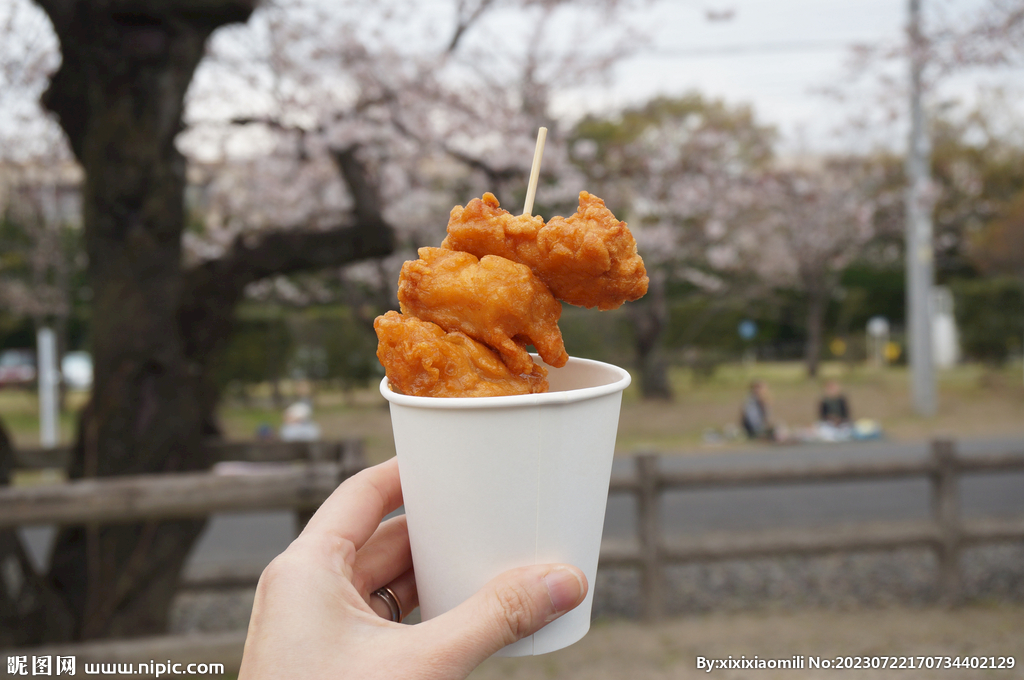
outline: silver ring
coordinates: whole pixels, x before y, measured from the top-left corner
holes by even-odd
[[[400,623],[403,617],[403,613],[400,601],[395,594],[389,587],[385,586],[373,592],[372,595],[380,597],[386,604],[390,612],[392,622]]]

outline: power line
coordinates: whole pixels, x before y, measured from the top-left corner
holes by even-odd
[[[825,51],[848,49],[860,45],[869,45],[878,44],[873,41],[858,42],[834,40],[825,40],[821,41],[792,41],[773,43],[741,44],[687,48],[653,48],[641,51],[639,55],[672,58],[685,58],[709,56],[726,56],[771,53],[791,53]]]

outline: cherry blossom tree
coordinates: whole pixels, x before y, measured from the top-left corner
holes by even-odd
[[[972,256],[986,272],[1015,276],[1024,282],[1024,189],[1022,189],[1014,200],[1007,205],[1000,216],[976,234],[972,246]]]
[[[652,280],[648,296],[630,306],[642,393],[648,398],[669,399],[672,394],[660,346],[668,318],[666,285],[682,282],[721,299],[749,284],[740,250],[729,244],[740,235],[739,225],[759,197],[759,176],[772,159],[773,130],[758,123],[748,107],[734,107],[693,94],[674,99],[660,98],[624,112],[616,119],[588,118],[576,126],[571,147],[573,160],[587,177],[587,183],[630,224]]]
[[[380,38],[393,35],[418,17],[394,13],[389,4],[361,4],[358,19],[307,1],[270,5],[254,17],[253,24],[264,28],[247,37],[243,50],[238,35],[225,35],[206,67],[208,78],[201,72],[191,96],[195,110],[214,111],[218,98],[226,96],[221,71],[249,73],[244,88],[260,78],[256,74],[274,74],[247,99],[249,107],[224,106],[221,117],[192,120],[190,136],[201,139],[220,129],[224,137],[260,134],[278,138],[275,153],[295,158],[295,162],[313,162],[354,145],[380,170],[383,209],[401,215],[400,236],[435,238],[452,204],[444,192],[467,198],[487,189],[509,204],[513,190],[521,192],[532,156],[533,142],[538,125],[559,126],[550,113],[550,93],[562,86],[577,86],[606,69],[614,54],[625,54],[621,41],[612,41],[597,54],[582,56],[580,48],[602,40],[606,32],[595,30],[591,41],[573,43],[558,53],[544,47],[550,25],[559,9],[570,2],[526,3],[525,24],[532,39],[525,45],[504,38],[485,20],[502,8],[507,16],[516,3],[456,3],[451,26],[434,26],[429,35],[410,45]],[[558,135],[554,133],[544,161],[547,178],[559,177],[567,168],[559,164]],[[609,11],[617,4],[605,1],[596,7]],[[364,30],[363,23],[378,27],[373,31]]]
[[[218,393],[211,366],[232,331],[234,307],[257,282],[386,256],[399,241],[408,248],[427,230],[439,235],[452,202],[443,191],[464,195],[490,189],[512,202],[526,173],[537,121],[548,122],[551,87],[584,77],[621,50],[596,30],[586,59],[580,41],[558,41],[545,31],[564,2],[453,0],[454,24],[442,31],[410,18],[411,4],[394,2],[268,3],[250,20],[256,4],[245,0],[191,0],[186,3],[156,3],[145,0],[38,0],[56,35],[44,62],[53,76],[33,81],[83,171],[83,237],[88,260],[95,381],[93,395],[81,418],[69,474],[72,478],[206,468],[212,459],[202,442],[217,430],[214,416]],[[59,533],[48,574],[24,573],[33,609],[23,613],[19,643],[150,634],[162,631],[179,572],[204,522],[185,520],[132,525],[69,527]],[[194,199],[210,208],[201,228],[186,230],[186,155],[194,157],[193,174],[209,171]],[[519,50],[502,34],[501,25],[518,13],[534,42]],[[216,41],[210,66],[192,80],[216,28],[233,25]],[[565,162],[555,143],[547,155],[549,173]],[[247,180],[216,172],[217,165],[251,171]],[[589,7],[611,11],[618,3],[607,0]],[[558,44],[572,48],[559,57]]]
[[[57,42],[45,14],[27,0],[18,0],[0,5],[0,40],[4,48],[0,51],[0,164],[3,168],[3,174],[15,173],[25,165],[49,163],[69,159],[71,155],[60,129],[55,120],[45,114],[38,100],[45,88],[48,75],[58,66],[60,59]],[[6,182],[0,177],[0,203],[6,203],[2,185]]]
[[[256,243],[235,242],[223,258],[184,268],[181,251],[184,216],[185,162],[173,143],[181,127],[184,97],[209,35],[220,25],[247,19],[251,4],[225,0],[178,5],[140,2],[40,1],[61,44],[61,65],[52,76],[42,102],[56,117],[87,179],[83,185],[83,233],[92,298],[91,330],[95,377],[92,399],[84,411],[69,473],[72,478],[161,470],[191,470],[207,468],[211,459],[203,443],[215,398],[209,379],[209,360],[229,331],[233,307],[248,283],[274,273],[339,263],[386,253],[391,247],[390,232],[383,220],[364,212],[342,229],[269,234]],[[142,635],[163,630],[178,573],[204,522],[185,520],[134,525],[68,527],[59,532],[46,582],[24,619],[41,624],[25,633],[36,640]],[[37,584],[39,579],[26,577],[22,583]]]
[[[1020,88],[1009,79],[1007,86],[992,86],[990,77],[1010,73],[1024,62],[1024,0],[985,0],[965,8],[937,2],[924,3],[923,35],[916,48],[923,51],[922,97],[928,115],[931,152],[936,258],[937,271],[963,270],[969,259],[966,249],[971,230],[993,217],[1006,192],[989,183],[993,168],[1019,148]],[[891,159],[904,148],[908,113],[909,87],[905,66],[911,54],[911,41],[905,35],[894,41],[853,47],[846,72],[839,85],[821,89],[841,106],[834,131],[849,147]],[[991,190],[1004,195],[994,202]]]
[[[44,113],[38,101],[48,73],[56,67],[59,59],[54,38],[44,14],[27,2],[16,2],[0,7],[0,42],[5,46],[0,52],[0,223],[0,251],[0,305],[8,314],[32,318],[37,327],[44,323],[65,324],[69,308],[68,280],[73,258],[67,247],[70,236],[68,227],[80,221],[74,213],[75,184],[79,178],[58,125]]]
[[[450,15],[394,8],[392,3],[348,2],[349,13],[317,1],[291,1],[264,5],[245,28],[226,33],[215,42],[190,94],[189,128],[181,144],[197,158],[217,143],[221,167],[231,166],[207,185],[206,233],[191,234],[186,245],[197,258],[215,257],[239,234],[251,239],[264,225],[315,224],[346,209],[347,194],[340,186],[340,160],[357,157],[375,178],[382,215],[395,227],[397,250],[390,257],[323,274],[332,280],[326,287],[355,309],[368,330],[376,313],[395,306],[394,291],[399,267],[419,246],[439,243],[451,207],[490,190],[511,210],[523,198],[537,126],[550,127],[537,211],[573,211],[582,182],[567,158],[560,124],[550,113],[552,93],[564,87],[578,87],[606,72],[612,61],[629,53],[629,33],[608,18],[628,2],[608,0],[586,4],[592,16],[573,32],[586,31],[587,40],[556,41],[567,21],[563,11],[579,2],[453,2]],[[508,40],[508,22],[522,26],[529,39]],[[276,295],[281,286],[250,286],[250,294]],[[260,149],[241,161],[236,150],[243,145]]]
[[[795,289],[804,295],[807,305],[805,358],[808,375],[816,377],[819,366],[826,311],[843,270],[860,255],[865,247],[876,235],[876,202],[879,173],[861,161],[843,163],[833,161],[822,168],[785,170],[774,170],[761,178],[756,217],[741,230],[746,237],[735,241],[747,255],[759,277],[774,286]]]

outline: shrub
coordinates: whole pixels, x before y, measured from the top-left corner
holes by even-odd
[[[962,349],[967,357],[989,363],[1001,363],[1009,357],[1020,353],[1024,334],[1024,285],[1021,281],[1007,277],[955,281],[950,285],[955,299],[955,313],[959,327]]]

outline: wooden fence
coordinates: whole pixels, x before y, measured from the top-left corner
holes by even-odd
[[[960,514],[959,483],[964,474],[1017,470],[1024,470],[1024,456],[1011,454],[977,457],[957,456],[954,441],[934,441],[928,459],[912,461],[876,461],[767,468],[742,468],[722,470],[667,472],[659,469],[657,453],[636,455],[633,475],[613,476],[609,493],[630,493],[636,497],[639,548],[630,550],[605,544],[601,552],[601,566],[630,566],[641,569],[641,613],[645,620],[655,620],[663,615],[664,591],[663,569],[667,564],[791,555],[803,555],[925,547],[935,550],[938,560],[939,589],[946,604],[957,604],[961,598],[960,554],[966,546],[982,543],[1024,539],[1024,518],[992,518],[965,520]],[[902,479],[922,476],[930,480],[932,520],[853,524],[827,528],[716,533],[668,543],[663,537],[660,507],[663,492],[672,489],[696,489]]]
[[[279,509],[296,511],[300,527],[340,482],[366,466],[361,439],[335,442],[210,443],[214,459],[225,463],[242,462],[243,466],[217,466],[208,473],[170,473],[85,479],[51,485],[0,488],[0,529],[24,525],[110,523],[206,516],[218,512],[237,512]],[[153,659],[169,659],[199,663],[224,663],[226,673],[238,672],[246,631],[221,632],[62,644],[28,649],[0,651],[0,656],[75,656],[79,665],[86,663],[136,663]],[[25,449],[16,452],[16,468],[23,469],[67,468],[70,458],[69,448]],[[184,590],[254,587],[259,574],[231,572],[187,580],[181,585]]]
[[[274,510],[296,511],[298,527],[302,527],[315,510],[343,480],[366,466],[361,439],[335,442],[274,442],[260,443],[234,442],[210,444],[216,460],[227,463],[241,462],[242,466],[217,466],[210,472],[153,474],[85,479],[59,484],[0,489],[0,529],[21,525],[110,523],[208,516],[214,513]],[[185,578],[181,586],[183,590],[202,590],[254,586],[260,574],[231,571]],[[30,449],[18,452],[16,461],[20,469],[40,469],[66,466],[71,453],[66,449]]]
[[[638,548],[630,550],[607,542],[601,550],[601,566],[640,568],[642,616],[650,621],[663,615],[665,565],[679,563],[789,555],[925,547],[936,550],[939,562],[940,591],[949,604],[960,600],[959,556],[964,547],[978,543],[1024,539],[1024,518],[963,520],[960,513],[959,482],[964,474],[1024,469],[1024,455],[960,457],[951,441],[936,441],[928,459],[913,461],[876,461],[769,468],[671,472],[660,469],[657,454],[637,455],[633,474],[612,476],[610,493],[632,493],[637,500]],[[343,479],[365,466],[359,442],[300,444],[217,444],[218,459],[278,463],[253,474],[232,474],[230,469],[220,472],[167,474],[81,480],[56,485],[0,489],[0,528],[31,524],[105,523],[206,516],[215,512],[293,509],[305,519]],[[663,539],[660,509],[663,491],[672,490],[885,480],[924,477],[931,482],[932,520],[863,524],[838,528],[716,533],[670,542]],[[183,636],[88,643],[59,647],[60,652],[110,661],[110,653],[124,659],[201,658],[230,649],[228,672],[237,667],[244,635],[231,633],[218,636]],[[23,451],[18,466],[28,468],[59,467],[67,463],[67,451]],[[255,584],[255,575],[227,575],[196,583],[192,587],[235,587]]]
[[[352,439],[328,442],[236,441],[212,441],[205,444],[211,451],[213,461],[283,462],[326,461],[341,459],[346,451],[361,451],[361,440]],[[16,469],[32,470],[39,469],[65,469],[70,465],[71,451],[70,447],[57,447],[52,449],[30,448],[17,449],[14,456]]]

